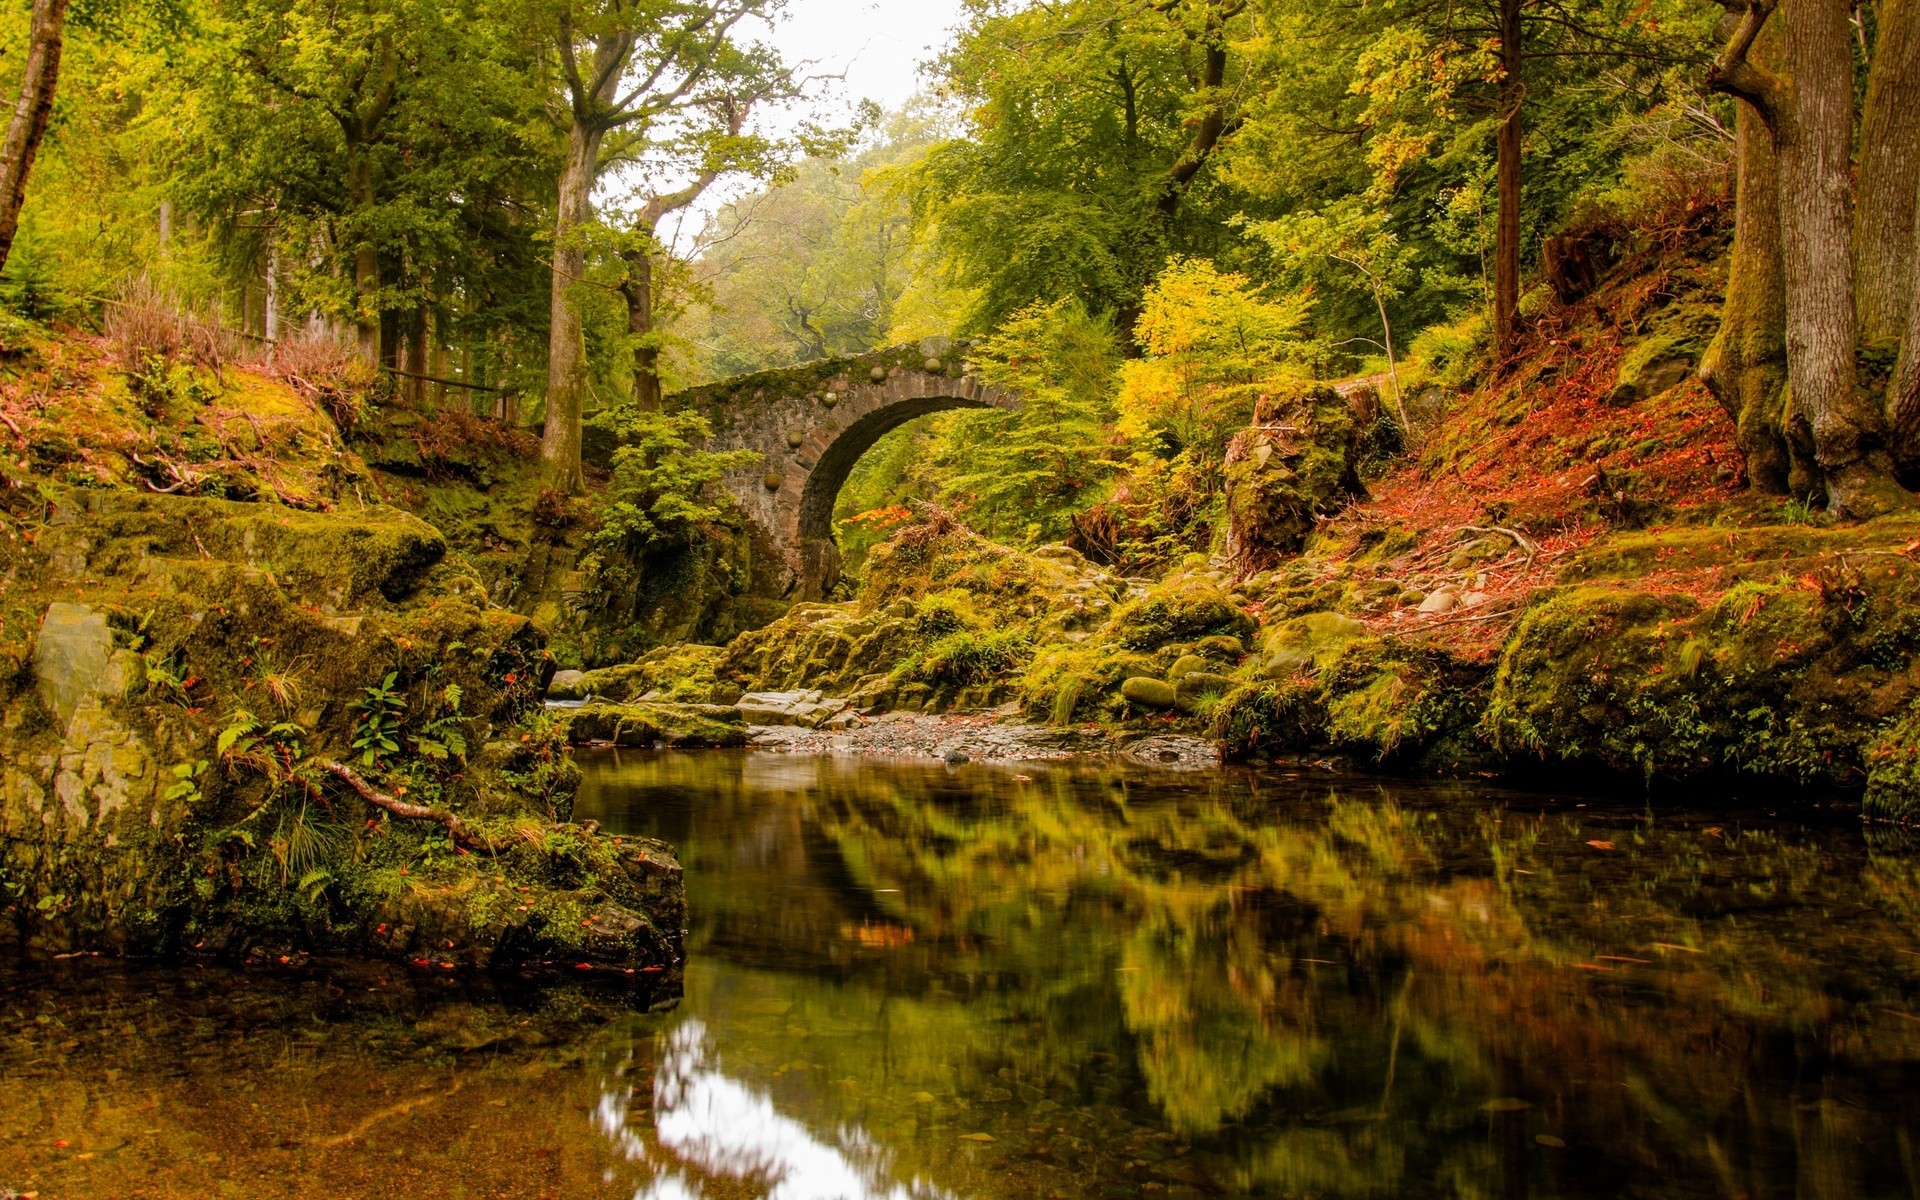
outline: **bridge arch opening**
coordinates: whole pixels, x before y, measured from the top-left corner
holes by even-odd
[[[797,538],[801,561],[799,599],[816,601],[830,594],[841,578],[841,554],[834,531],[834,511],[838,497],[858,461],[886,434],[919,418],[944,411],[1001,407],[982,399],[956,395],[908,397],[865,413],[842,430],[825,448],[805,479],[798,507]]]

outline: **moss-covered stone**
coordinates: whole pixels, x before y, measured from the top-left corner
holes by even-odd
[[[736,747],[746,744],[746,723],[739,708],[707,704],[629,703],[625,704],[589,704],[564,712],[560,719],[564,722],[568,740],[575,744],[589,743],[644,748],[659,746],[682,748]]]
[[[1102,637],[1134,651],[1153,651],[1172,644],[1219,636],[1233,637],[1243,642],[1251,637],[1258,627],[1252,617],[1231,599],[1228,590],[1196,573],[1184,573],[1169,577],[1138,600],[1121,609],[1102,632]]]
[[[1130,703],[1143,708],[1162,710],[1174,707],[1178,698],[1177,688],[1165,681],[1149,677],[1136,676],[1125,679],[1120,686],[1121,695]]]
[[[1333,612],[1317,612],[1294,618],[1271,627],[1263,639],[1264,667],[1273,678],[1285,678],[1304,668],[1323,665],[1350,643],[1367,636],[1367,627],[1360,621]]]
[[[1904,713],[1883,725],[1864,751],[1867,780],[1863,808],[1870,818],[1910,823],[1920,812],[1920,703],[1916,703]]]
[[[1508,755],[1598,762],[1617,769],[1679,775],[1727,769],[1806,783],[1859,784],[1868,768],[1865,755],[1875,730],[1904,708],[1920,686],[1910,667],[1920,643],[1920,573],[1901,565],[1862,567],[1841,557],[1798,576],[1740,582],[1710,602],[1608,582],[1571,587],[1528,612],[1502,656],[1484,728],[1495,747]]]

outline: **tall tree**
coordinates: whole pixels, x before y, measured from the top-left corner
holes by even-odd
[[[734,28],[748,16],[772,12],[780,0],[558,0],[543,16],[548,22],[560,82],[553,115],[566,136],[565,158],[558,175],[553,245],[546,412],[541,458],[552,485],[570,491],[581,487],[581,424],[589,381],[581,288],[586,285],[588,227],[594,217],[593,194],[608,160],[609,136],[646,140],[679,112],[699,106],[707,82],[737,74],[739,60],[749,54],[734,43]]]
[[[1784,284],[1783,318],[1789,401],[1779,418],[1784,438],[1802,421],[1811,439],[1815,471],[1831,510],[1844,515],[1869,516],[1912,502],[1896,480],[1888,406],[1863,390],[1858,364],[1861,330],[1856,293],[1855,248],[1857,207],[1855,140],[1855,58],[1846,0],[1746,0],[1734,29],[1709,73],[1709,84],[1750,104],[1769,130],[1777,164],[1778,223]],[[1771,70],[1753,57],[1753,46],[1780,9],[1780,70]],[[1877,138],[1912,139],[1912,121],[1877,122]],[[1903,46],[1901,33],[1881,28],[1880,50]],[[1861,145],[1860,159],[1881,157],[1884,147]],[[1893,412],[1898,416],[1898,389],[1890,389]],[[1764,236],[1764,228],[1752,224],[1748,236]],[[1910,324],[1903,312],[1896,329]],[[1904,12],[1895,4],[1882,14]]]
[[[690,207],[724,175],[739,174],[765,179],[784,169],[790,159],[808,147],[821,151],[840,148],[844,143],[833,136],[777,139],[747,133],[748,118],[758,105],[797,98],[801,89],[792,71],[764,52],[734,56],[720,67],[703,100],[685,111],[680,134],[664,151],[676,165],[690,163],[694,178],[672,190],[644,190],[631,212],[620,253],[626,268],[617,287],[626,302],[628,335],[633,355],[632,400],[642,410],[658,409],[662,400],[661,341],[655,316],[660,296],[658,264],[668,253],[659,236],[661,221]],[[661,149],[643,138],[635,149]]]
[[[1787,376],[1784,263],[1782,259],[1777,162],[1767,117],[1751,100],[1736,100],[1735,233],[1720,326],[1701,361],[1700,376],[1734,421],[1750,484],[1767,493],[1804,495],[1819,488],[1809,445],[1781,418]],[[1768,70],[1778,68],[1779,28],[1774,24],[1755,28],[1756,39],[1746,53],[1753,63]],[[1741,17],[1729,13],[1722,36],[1729,36]]]

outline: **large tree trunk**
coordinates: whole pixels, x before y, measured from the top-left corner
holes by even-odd
[[[1783,426],[1787,366],[1785,336],[1785,287],[1782,258],[1777,166],[1772,133],[1760,111],[1746,100],[1738,100],[1736,114],[1737,163],[1735,237],[1720,328],[1701,361],[1700,376],[1735,423],[1750,487],[1767,493],[1804,495],[1818,486],[1807,474],[1810,463],[1795,464]],[[1750,53],[1756,64],[1771,70],[1778,66],[1777,23],[1763,32]]]
[[[19,96],[0,150],[0,269],[4,267],[14,241],[31,167],[49,121],[59,75],[68,0],[35,0],[31,19],[28,53]]]
[[[1789,374],[1793,405],[1811,426],[1817,460],[1826,481],[1829,509],[1843,515],[1870,516],[1903,502],[1905,495],[1894,481],[1882,414],[1858,394],[1851,210],[1853,98],[1853,63],[1846,0],[1785,0],[1782,50],[1789,95],[1777,119]]]
[[[628,264],[628,272],[620,287],[627,304],[629,332],[634,337],[632,391],[634,404],[640,411],[658,411],[662,405],[662,388],[659,371],[659,349],[650,341],[653,330],[653,261],[650,249],[636,248],[625,251],[624,256]]]
[[[425,377],[428,373],[429,314],[426,302],[420,301],[412,315],[407,337],[407,352],[405,358],[405,369],[408,373],[406,393],[415,406],[421,404],[426,397],[427,387]]]
[[[1503,360],[1513,353],[1517,342],[1520,275],[1522,112],[1524,93],[1522,46],[1521,0],[1500,0],[1500,31],[1502,71],[1498,100],[1500,120],[1496,146],[1497,208],[1495,262],[1495,338],[1498,357]]]
[[[591,219],[591,197],[597,174],[601,132],[577,119],[570,125],[567,156],[560,176],[552,271],[549,364],[542,458],[549,485],[574,493],[582,489],[581,428],[588,377],[581,302],[577,292],[585,271],[585,253],[576,232]]]
[[[1865,345],[1891,345],[1905,333],[1915,291],[1915,209],[1920,190],[1920,0],[1879,0],[1877,30],[1860,129],[1857,169],[1857,207],[1854,230],[1857,310],[1860,340]]]

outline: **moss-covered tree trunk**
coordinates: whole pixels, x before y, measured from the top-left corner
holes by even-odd
[[[659,366],[659,350],[652,337],[654,327],[653,310],[654,273],[651,253],[647,249],[633,248],[624,252],[629,271],[620,286],[627,308],[629,333],[633,340],[633,364],[632,397],[635,407],[642,411],[658,411],[662,403],[662,389]]]
[[[1787,80],[1775,123],[1780,182],[1782,239],[1785,265],[1789,382],[1794,406],[1809,422],[1831,509],[1845,515],[1873,515],[1899,505],[1902,494],[1894,480],[1882,413],[1860,393],[1856,360],[1858,327],[1855,309],[1851,202],[1855,67],[1845,0],[1784,0],[1782,58]]]
[[[1876,34],[1860,126],[1857,177],[1858,202],[1854,230],[1857,310],[1860,340],[1865,346],[1893,345],[1905,334],[1916,286],[1915,210],[1920,191],[1920,0],[1881,0],[1877,7]]]
[[[1701,361],[1700,377],[1733,419],[1751,487],[1771,494],[1805,493],[1818,485],[1808,474],[1811,463],[1795,464],[1784,424],[1784,396],[1787,380],[1784,270],[1782,260],[1777,167],[1771,131],[1758,107],[1744,99],[1737,101],[1736,122],[1737,161],[1735,238],[1720,328]],[[1772,29],[1763,31],[1750,53],[1756,62],[1770,69],[1777,64],[1778,36]]]
[[[588,384],[582,306],[578,290],[585,272],[586,256],[578,231],[592,218],[591,194],[597,176],[603,131],[587,121],[577,118],[570,126],[566,161],[560,176],[552,267],[548,378],[542,458],[549,485],[573,493],[583,486],[581,460],[583,408]]]
[[[1855,291],[1854,54],[1846,0],[1745,0],[1728,41],[1707,75],[1710,86],[1739,98],[1763,116],[1772,134],[1776,165],[1788,389],[1784,425],[1792,445],[1794,431],[1803,427],[1812,445],[1816,482],[1824,488],[1829,509],[1841,515],[1869,516],[1913,503],[1896,479],[1885,408],[1861,391],[1859,373],[1860,326]],[[1777,74],[1755,59],[1753,51],[1778,8],[1781,69]],[[1740,236],[1762,239],[1742,248],[1756,256],[1764,250],[1764,228],[1741,228]],[[1910,120],[1877,135],[1897,140],[1912,137]],[[1722,358],[1723,366],[1737,343],[1737,326]]]
[[[1916,276],[1914,295],[1909,307],[1907,324],[1888,396],[1890,436],[1897,460],[1903,469],[1910,472],[1920,469],[1920,253],[1916,252],[1912,265]],[[1920,252],[1920,205],[1916,204],[1914,246]]]

